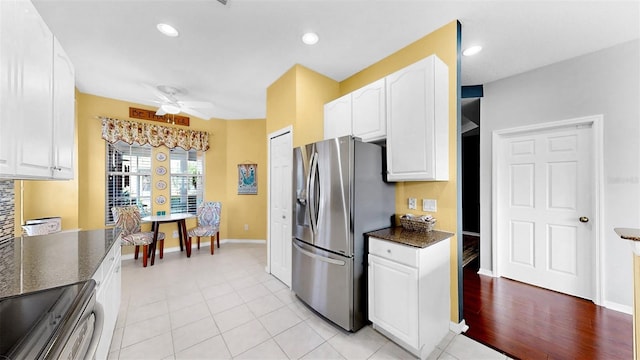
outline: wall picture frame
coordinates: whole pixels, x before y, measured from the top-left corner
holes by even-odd
[[[257,195],[257,164],[238,164],[238,195]]]

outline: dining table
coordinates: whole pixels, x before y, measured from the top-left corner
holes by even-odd
[[[195,215],[187,213],[176,213],[178,214],[158,215],[151,215],[140,218],[143,222],[151,222],[153,234],[153,243],[150,249],[151,253],[151,264],[153,267],[155,257],[158,235],[160,224],[173,222],[177,224],[179,237],[180,250],[184,251],[186,247],[186,254],[189,258],[191,254],[191,247],[186,245],[188,237],[186,225],[186,220],[195,217]],[[161,247],[159,256],[161,260],[163,257],[163,249]]]

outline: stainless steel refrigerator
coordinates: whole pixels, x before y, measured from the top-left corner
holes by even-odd
[[[293,178],[293,190],[292,289],[299,298],[323,316],[348,331],[357,331],[367,322],[366,305],[365,253],[363,233],[389,226],[391,217],[395,210],[395,186],[383,181],[383,155],[381,146],[363,142],[347,136],[314,143],[294,149]]]

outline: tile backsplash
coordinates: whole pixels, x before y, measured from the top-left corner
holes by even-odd
[[[0,242],[14,237],[15,216],[14,195],[14,180],[0,180]]]

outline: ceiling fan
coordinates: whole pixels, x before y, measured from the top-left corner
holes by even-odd
[[[212,108],[215,106],[209,102],[200,101],[180,100],[179,97],[186,95],[185,91],[172,86],[162,85],[155,86],[145,85],[158,99],[152,101],[160,105],[155,115],[162,116],[167,114],[174,115],[183,112],[207,120],[211,117],[196,109]]]

